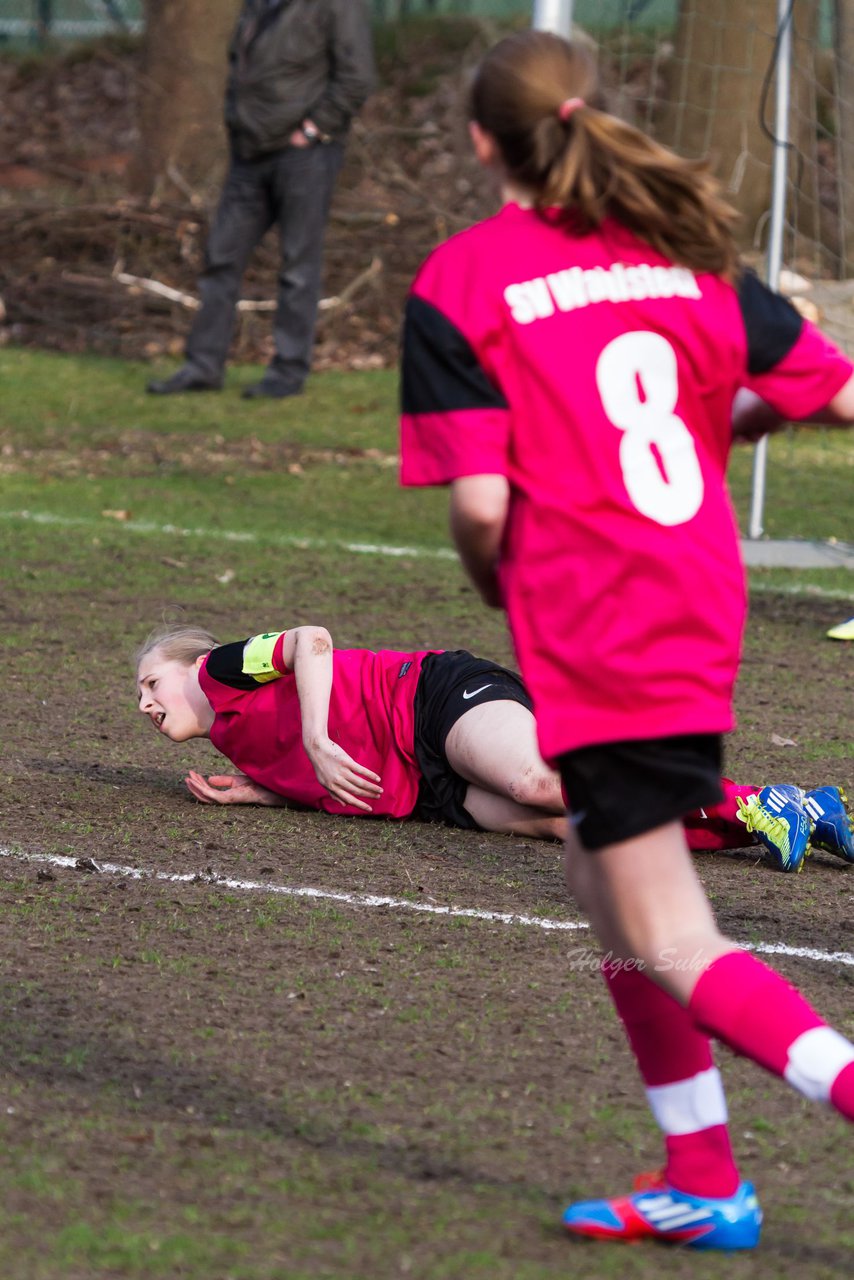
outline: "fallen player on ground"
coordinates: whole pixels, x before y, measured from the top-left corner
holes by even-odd
[[[137,655],[139,709],[165,737],[177,742],[205,736],[241,772],[208,776],[190,770],[185,784],[202,803],[293,805],[339,814],[440,821],[453,826],[540,838],[563,839],[567,827],[560,778],[539,757],[530,697],[515,672],[466,652],[337,650],[326,627],[303,626],[221,646],[209,632],[193,627],[168,628],[149,637]],[[793,785],[741,786],[726,780],[723,803],[692,814],[684,821],[690,848],[696,851],[740,848],[757,841],[781,870],[799,870],[811,843],[854,863],[854,836],[843,793],[833,786],[805,792]]]

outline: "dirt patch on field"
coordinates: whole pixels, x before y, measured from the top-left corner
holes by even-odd
[[[10,1280],[306,1280],[310,1277],[443,1280],[596,1280],[605,1273],[655,1280],[663,1263],[655,1251],[633,1250],[627,1258],[572,1248],[555,1227],[567,1199],[625,1188],[636,1171],[657,1166],[661,1148],[623,1039],[605,996],[587,929],[539,929],[536,920],[584,926],[562,888],[559,850],[552,845],[411,823],[386,823],[265,809],[214,809],[192,803],[180,780],[189,765],[212,773],[222,764],[207,743],[174,749],[136,715],[128,654],[165,607],[200,618],[225,640],[298,606],[301,621],[324,620],[340,644],[465,644],[500,661],[512,661],[500,618],[478,607],[472,591],[437,561],[341,560],[335,550],[243,551],[238,584],[223,589],[223,552],[216,539],[176,543],[166,532],[135,541],[117,519],[42,535],[38,524],[9,524],[0,612],[4,683],[0,728],[0,1272]],[[832,601],[760,595],[753,602],[729,770],[741,782],[850,783],[850,648],[823,639],[842,613]],[[749,1267],[758,1280],[845,1275],[850,1253],[850,1142],[842,1125],[723,1052],[737,1155],[757,1182],[769,1219],[764,1249]],[[773,872],[749,849],[697,859],[721,922],[741,942],[804,949],[773,959],[849,1035],[853,970],[834,954],[853,952],[854,869],[817,854],[796,878]],[[48,494],[66,476],[157,475],[318,465],[328,457],[281,442],[214,443],[132,430],[94,446],[50,437],[35,457],[19,431],[2,460],[11,489],[27,474]],[[716,1280],[720,1261],[670,1256],[668,1276]],[[354,471],[375,459],[342,450]]]
[[[221,475],[237,468],[250,474],[273,470],[287,474],[299,474],[307,468],[333,464],[338,468],[367,464],[392,468],[398,465],[398,455],[373,448],[342,447],[336,448],[312,448],[289,440],[265,441],[251,435],[234,441],[215,434],[200,441],[198,434],[173,433],[166,437],[160,432],[139,430],[121,432],[110,438],[102,438],[96,446],[82,444],[70,452],[61,430],[57,430],[52,441],[49,435],[37,450],[11,442],[4,445],[0,454],[0,475],[35,474],[42,479],[60,479],[83,475],[93,478],[119,473],[128,477],[173,474],[184,471],[199,475]]]
[[[190,802],[179,781],[186,762],[215,765],[211,749],[173,754],[134,717],[130,680],[122,661],[59,683],[48,700],[44,668],[57,644],[51,623],[60,605],[64,669],[90,651],[93,619],[88,601],[31,596],[6,613],[2,843],[35,859],[3,858],[0,948],[6,959],[0,1025],[7,1152],[30,1171],[8,1193],[9,1239],[27,1260],[11,1277],[162,1274],[70,1261],[61,1272],[32,1262],[32,1220],[43,1211],[35,1154],[46,1145],[70,1185],[52,1212],[97,1223],[115,1220],[118,1194],[138,1207],[126,1211],[140,1232],[144,1206],[156,1205],[161,1232],[179,1229],[181,1213],[215,1224],[258,1265],[230,1271],[216,1254],[206,1274],[245,1276],[552,1276],[601,1274],[551,1226],[565,1198],[623,1186],[631,1171],[657,1163],[658,1146],[626,1048],[604,997],[588,935],[417,911],[451,906],[578,922],[563,889],[555,846],[436,827],[257,809],[213,810]],[[844,783],[851,763],[834,751],[849,733],[843,651],[821,640],[836,615],[833,605],[774,597],[755,601],[730,770],[740,779]],[[755,1276],[834,1275],[845,1270],[846,1183],[851,1170],[840,1126],[727,1057],[737,1148],[775,1210]],[[819,854],[798,877],[784,878],[748,850],[697,861],[723,924],[741,941],[851,951],[852,871]],[[789,957],[778,962],[842,1027],[850,1017],[851,969]],[[108,632],[133,631],[140,603],[106,595],[99,607]],[[377,588],[377,627],[393,630],[398,605]],[[411,906],[353,905],[335,894],[385,896]],[[282,885],[321,891],[313,902],[273,892]],[[469,1270],[464,1257],[494,1249],[487,1271]],[[673,1258],[673,1276],[715,1274]],[[631,1275],[653,1277],[657,1262],[641,1255]],[[350,1241],[346,1257],[330,1247],[344,1224]],[[804,1226],[804,1214],[823,1222],[820,1239]],[[286,1205],[287,1232],[268,1215]],[[799,745],[775,747],[772,734]]]

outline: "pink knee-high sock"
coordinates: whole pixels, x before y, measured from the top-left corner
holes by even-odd
[[[807,1097],[829,1103],[850,1120],[854,1120],[854,1045],[825,1023],[803,997],[790,984],[749,953],[734,950],[716,959],[699,977],[687,1009],[701,1030],[714,1036],[788,1082]]]
[[[603,975],[636,1057],[653,1114],[665,1136],[667,1155],[665,1174],[667,1183],[676,1189],[700,1196],[731,1197],[740,1182],[728,1135],[726,1105],[720,1078],[713,1062],[709,1040],[695,1026],[690,1016],[678,1003],[637,968],[623,968],[619,962],[602,962]]]
[[[689,848],[693,851],[705,851],[742,848],[753,843],[755,838],[748,832],[746,826],[738,818],[737,798],[745,800],[759,791],[760,787],[739,785],[724,777],[722,784],[725,798],[720,804],[690,813],[683,820]]]

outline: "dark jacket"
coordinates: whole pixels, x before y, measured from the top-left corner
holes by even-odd
[[[246,0],[229,48],[229,73],[225,104],[225,119],[235,153],[243,159],[252,159],[287,146],[290,135],[306,117],[312,119],[322,134],[341,139],[347,132],[351,120],[374,86],[374,65],[369,12],[366,0]]]

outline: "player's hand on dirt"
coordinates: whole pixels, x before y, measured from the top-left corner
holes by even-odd
[[[284,798],[276,793],[262,787],[243,774],[213,775],[206,777],[191,769],[185,779],[185,784],[193,796],[202,803],[227,804],[256,804],[273,806],[286,804]]]
[[[329,738],[304,744],[319,783],[333,796],[343,804],[354,807],[368,813],[373,812],[366,798],[378,798],[382,793],[380,776],[355,761],[337,744]]]

